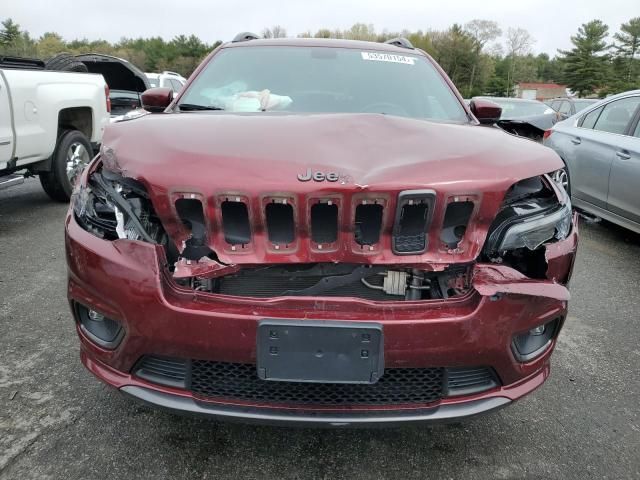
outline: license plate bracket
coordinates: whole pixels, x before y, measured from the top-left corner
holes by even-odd
[[[271,319],[266,319],[259,322],[257,336],[257,372],[260,379],[274,381],[287,381],[321,383],[348,383],[367,384],[376,383],[384,371],[383,344],[383,332],[382,325],[374,322],[322,321],[294,321]]]

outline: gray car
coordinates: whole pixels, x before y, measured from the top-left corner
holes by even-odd
[[[634,231],[640,234],[640,90],[635,90],[607,98],[555,125],[552,129],[545,133],[544,144],[555,150],[565,162],[566,170],[554,173],[554,179],[563,185],[570,194],[574,206]]]

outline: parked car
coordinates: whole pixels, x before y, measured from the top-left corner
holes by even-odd
[[[525,137],[537,141],[542,141],[544,132],[553,126],[560,116],[549,106],[536,100],[532,100],[516,98],[496,97],[475,97],[478,98],[483,98],[499,105],[502,109],[502,113],[500,118],[496,124],[504,130],[515,135]]]
[[[640,233],[640,132],[639,118],[640,114],[640,89],[609,97],[595,104],[562,122],[555,125],[545,136],[544,144],[556,151],[565,162],[566,168],[555,173],[555,178],[571,195],[573,203],[576,207],[634,231]]]
[[[559,119],[565,119],[581,111],[597,102],[597,99],[567,98],[557,98],[544,102],[558,113]]]
[[[82,62],[90,73],[97,73],[102,75],[110,89],[111,109],[111,122],[121,120],[124,115],[141,107],[140,94],[151,87],[146,75],[142,71],[125,59],[102,54],[89,53],[75,56],[74,58]]]
[[[160,87],[169,88],[176,94],[180,91],[185,84],[187,80],[178,73],[169,71],[164,71],[160,73],[145,73],[148,79],[151,87]]]
[[[568,285],[578,239],[569,199],[548,175],[564,165],[552,150],[480,124],[491,124],[501,115],[499,106],[478,98],[468,106],[433,59],[403,38],[381,43],[325,39],[260,39],[250,34],[242,34],[213,51],[177,98],[168,88],[150,89],[142,95],[143,104],[152,114],[108,127],[100,154],[85,171],[65,222],[69,297],[80,340],[82,362],[95,375],[128,396],[159,406],[212,417],[293,424],[342,426],[459,419],[501,408],[538,388],[549,375],[550,357],[567,313]]]
[[[48,71],[41,60],[1,57],[0,62],[0,189],[24,182],[24,176],[21,172],[25,170],[30,174],[38,175],[45,191],[53,200],[68,201],[76,178],[93,156],[94,149],[101,142],[103,131],[109,120],[109,110],[108,89],[102,76],[83,73]]]

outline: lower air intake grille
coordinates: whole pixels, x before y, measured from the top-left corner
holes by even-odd
[[[376,383],[371,385],[265,381],[258,378],[255,365],[193,360],[192,364],[191,389],[194,394],[204,397],[211,397],[293,405],[314,405],[318,406],[351,405],[423,404],[430,403],[440,399],[443,395],[444,368],[391,368],[386,370],[382,378]]]
[[[467,395],[484,391],[498,386],[499,384],[497,377],[493,369],[484,367],[464,367],[460,368],[447,368],[449,396]]]
[[[189,361],[169,357],[151,356],[145,356],[136,366],[134,369],[136,376],[154,383],[180,388],[185,388]]]
[[[474,394],[500,386],[499,380],[492,368],[480,367],[448,368],[387,368],[377,384],[342,384],[266,381],[258,378],[255,364],[248,364],[195,360],[189,361],[165,357],[145,356],[134,368],[135,375],[148,381],[173,387],[190,389],[193,394],[204,399],[210,399],[251,401],[263,404],[279,404],[309,406],[335,406],[425,404],[437,401],[444,397]]]

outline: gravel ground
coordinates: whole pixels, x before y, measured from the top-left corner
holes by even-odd
[[[30,179],[22,186],[0,192],[0,479],[201,478],[278,478],[351,479],[396,478],[533,479],[640,478],[640,378],[638,374],[640,327],[640,237],[606,223],[581,223],[582,240],[573,280],[570,314],[553,359],[552,377],[542,388],[509,408],[462,424],[370,430],[314,430],[220,424],[206,420],[186,418],[154,410],[129,401],[94,379],[80,364],[78,344],[65,297],[66,272],[63,245],[63,222],[66,206],[49,202],[36,180]]]

